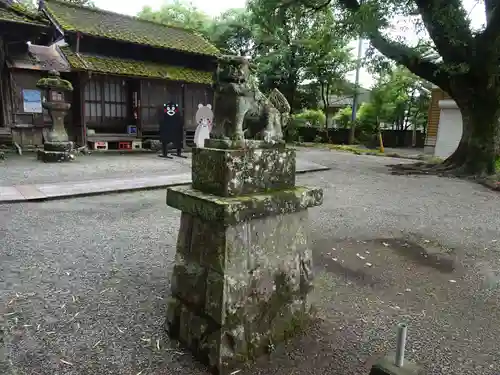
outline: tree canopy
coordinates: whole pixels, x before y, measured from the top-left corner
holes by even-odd
[[[174,1],[163,4],[158,11],[154,11],[150,6],[146,6],[138,13],[137,17],[175,26],[179,26],[195,30],[208,37],[213,19],[190,3],[185,2],[178,0],[174,0]]]
[[[224,53],[247,56],[254,58],[261,89],[266,92],[276,87],[285,95],[292,107],[292,112],[308,106],[316,106],[313,99],[320,96],[325,102],[328,98],[328,94],[334,93],[344,79],[347,72],[352,69],[352,57],[347,45],[355,35],[345,32],[337,23],[337,16],[333,10],[329,8],[316,12],[308,12],[306,7],[302,5],[278,9],[281,0],[250,0],[244,9],[230,9],[214,19],[191,5],[179,0],[161,6],[160,10],[154,11],[149,7],[145,7],[137,16],[168,24],[180,25],[200,32]]]
[[[391,0],[373,0],[362,2],[355,0],[287,0],[282,6],[296,6],[297,2],[314,11],[321,11],[325,8],[338,9],[342,15],[345,25],[361,33],[383,55],[394,62],[405,67],[414,74],[434,84],[449,94],[455,100],[461,111],[463,120],[463,135],[457,150],[437,170],[441,168],[461,174],[483,175],[495,173],[495,160],[498,155],[500,104],[500,16],[500,0],[490,0],[482,1],[488,14],[488,22],[485,27],[478,29],[473,28],[468,14],[461,0],[414,0],[402,2]],[[391,38],[390,27],[397,18],[407,20],[407,24],[412,23],[414,33],[424,31],[427,37],[423,42],[411,45],[398,38]]]
[[[378,77],[370,103],[371,109],[365,105],[364,112],[377,113],[377,118],[399,129],[406,129],[410,123],[419,126],[425,123],[431,83],[445,91],[455,100],[461,111],[463,119],[463,135],[456,152],[438,168],[473,175],[495,173],[495,158],[499,154],[500,78],[500,0],[484,0],[489,22],[483,28],[474,28],[461,0],[411,0],[403,2],[392,0],[251,0],[244,9],[232,9],[213,19],[190,5],[177,0],[164,6],[158,12],[146,7],[138,16],[172,24],[177,24],[200,31],[225,53],[250,56],[255,59],[261,88],[265,91],[276,87],[286,95],[294,112],[309,108],[317,108],[316,98],[323,102],[323,107],[328,107],[328,97],[343,90],[346,73],[353,69],[353,57],[348,44],[360,34],[368,40],[377,53],[368,53],[366,61]],[[394,31],[396,22],[404,24],[406,33],[414,36],[413,41]]]

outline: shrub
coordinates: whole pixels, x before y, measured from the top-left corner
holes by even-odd
[[[352,117],[352,108],[350,107],[345,107],[340,110],[335,114],[334,119],[337,124],[340,128],[346,128],[350,127],[350,125]]]
[[[319,128],[324,127],[326,123],[326,117],[323,111],[317,110],[307,109],[300,113],[292,115],[292,122],[295,122],[299,126],[309,126]]]

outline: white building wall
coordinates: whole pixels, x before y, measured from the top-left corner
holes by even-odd
[[[440,113],[440,117],[436,142],[436,145],[434,151],[434,156],[441,158],[448,158],[457,148],[462,135],[463,128],[462,117],[461,113],[455,101],[451,100],[439,100]]]

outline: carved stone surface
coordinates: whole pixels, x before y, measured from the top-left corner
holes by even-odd
[[[74,143],[69,141],[67,142],[50,142],[50,141],[44,143],[44,151],[68,152],[70,152],[74,147]]]
[[[62,142],[67,143],[69,138],[65,127],[64,120],[67,113],[71,106],[69,103],[59,102],[45,102],[41,105],[48,110],[52,121],[52,127],[48,133],[46,141],[54,143],[57,142]]]
[[[46,76],[37,81],[37,87],[45,90],[53,100],[44,102],[41,104],[48,111],[52,121],[52,125],[46,137],[44,145],[44,150],[39,150],[37,155],[38,159],[47,162],[60,162],[74,160],[73,152],[75,152],[74,143],[70,141],[64,123],[64,119],[68,111],[71,107],[71,104],[64,102],[61,92],[69,91],[73,91],[72,85],[69,81],[62,79],[57,71],[50,71],[47,78]]]
[[[166,324],[169,334],[187,347],[215,373],[228,374],[241,364],[270,350],[277,344],[297,333],[310,321],[310,304],[307,298],[313,282],[311,250],[308,239],[308,208],[322,204],[323,192],[319,188],[295,187],[294,151],[280,146],[266,149],[251,148],[241,149],[198,149],[193,156],[193,186],[174,187],[167,189],[167,204],[182,211],[175,262],[171,282],[172,295],[168,303]],[[248,181],[241,178],[241,173],[249,177]],[[240,183],[230,183],[236,178]]]
[[[194,148],[192,159],[192,187],[204,192],[227,197],[280,189],[289,189],[295,187],[295,150],[284,148],[278,149],[248,149],[226,150],[207,148]]]
[[[266,149],[270,148],[275,149],[283,149],[286,147],[286,143],[283,141],[266,142],[261,140],[244,139],[244,140],[218,139],[206,139],[204,146],[205,148],[228,149]]]
[[[227,138],[240,141],[245,139],[244,124],[246,118],[254,118],[253,125],[247,128],[247,136],[261,134],[264,141],[283,140],[282,126],[288,121],[290,106],[284,95],[275,88],[268,98],[259,90],[257,80],[252,74],[252,68],[248,59],[240,56],[221,56],[218,61],[218,67],[214,79],[215,83],[214,98],[215,103],[214,110],[214,127],[211,133],[218,138]]]
[[[68,151],[54,151],[38,150],[37,155],[37,159],[48,163],[63,162],[70,161],[74,159],[74,157],[72,153]]]
[[[219,221],[226,225],[230,225],[244,221],[274,215],[292,213],[322,204],[323,194],[320,188],[296,187],[292,189],[235,197],[221,197],[210,194],[204,193],[189,186],[179,186],[168,189],[167,200],[167,205],[201,218],[207,221]]]
[[[307,211],[303,210],[292,214],[272,216],[250,221],[246,221],[227,227],[217,222],[208,222],[186,213],[182,213],[176,260],[172,277],[172,297],[168,307],[167,328],[170,334],[189,348],[214,371],[225,374],[229,372],[239,364],[266,352],[274,346],[297,332],[308,322],[310,310],[307,296],[312,287],[312,259],[307,236]]]

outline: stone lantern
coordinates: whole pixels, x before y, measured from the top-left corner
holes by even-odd
[[[64,119],[72,104],[65,102],[64,96],[65,92],[72,92],[73,88],[70,82],[61,78],[59,72],[53,70],[49,72],[48,77],[42,78],[37,82],[37,87],[45,91],[45,96],[46,100],[43,102],[42,106],[47,109],[52,121],[52,126],[44,143],[44,149],[38,151],[38,159],[47,162],[69,161],[73,159],[72,151],[74,150],[74,143],[69,140],[67,132],[65,128]]]

